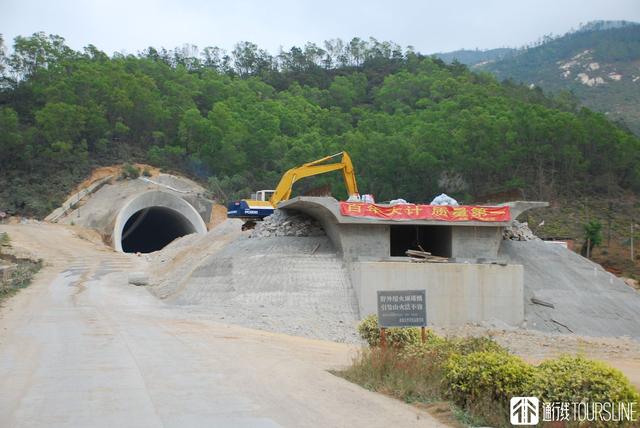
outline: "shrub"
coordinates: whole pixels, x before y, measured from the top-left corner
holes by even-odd
[[[443,363],[453,355],[467,355],[474,352],[491,352],[508,353],[508,350],[503,347],[490,338],[484,337],[450,338],[443,338],[437,335],[430,330],[427,330],[426,341],[423,343],[419,341],[415,343],[408,344],[400,353],[401,358],[425,358]]]
[[[361,337],[369,343],[371,348],[362,351],[351,367],[339,374],[372,390],[382,392],[409,402],[418,401],[425,402],[446,399],[459,406],[464,417],[473,417],[482,424],[494,426],[509,426],[509,402],[513,396],[536,396],[543,402],[640,402],[640,396],[622,373],[601,362],[593,361],[580,357],[567,356],[544,362],[538,366],[528,364],[488,337],[443,338],[428,330],[425,343],[420,342],[420,333],[418,329],[387,329],[390,348],[384,351],[378,347],[380,339],[376,315],[370,315],[357,326]]]
[[[350,368],[339,374],[374,391],[386,393],[409,402],[418,401],[425,402],[446,399],[461,407],[463,417],[474,417],[483,424],[494,426],[509,426],[509,402],[513,396],[536,396],[543,402],[640,402],[640,395],[621,372],[601,362],[589,360],[583,357],[568,356],[546,361],[538,366],[528,364],[489,337],[443,338],[427,329],[426,342],[421,342],[419,329],[387,329],[390,348],[384,351],[378,347],[380,339],[377,317],[373,314],[363,320],[358,326],[359,335],[372,347],[363,351]]]
[[[581,356],[563,356],[556,359],[545,361],[538,366],[540,382],[540,397],[542,401],[551,402],[578,402],[582,401],[595,402],[640,402],[640,396],[624,375],[618,370],[598,361],[589,360]]]
[[[451,339],[456,353],[462,355],[467,355],[476,352],[485,352],[508,353],[508,350],[500,345],[491,338],[489,337],[465,337],[467,338]]]
[[[451,341],[440,337],[428,330],[427,333],[426,341],[423,343],[419,340],[414,343],[407,344],[404,348],[400,350],[399,357],[404,360],[411,359],[419,359],[428,360],[437,363],[441,363],[447,360],[454,351]]]
[[[145,167],[142,172],[142,175],[145,177],[151,177],[151,169],[150,171],[149,167]]]
[[[8,234],[9,233],[4,232],[2,233],[0,233],[0,246],[9,246],[10,244],[10,238]]]
[[[421,339],[421,331],[417,328],[388,328],[385,333],[387,344],[391,347],[401,348],[412,343],[419,343]],[[378,324],[377,316],[372,314],[367,317],[360,322],[357,327],[359,335],[372,347],[379,346],[380,342],[380,332]]]
[[[135,166],[128,163],[127,163],[123,165],[120,177],[122,178],[120,179],[135,179],[139,177],[140,173],[139,169]]]
[[[496,402],[502,404],[505,409],[511,397],[532,395],[537,382],[537,371],[534,367],[524,362],[521,358],[511,355],[506,352],[482,351],[463,355],[453,354],[445,366],[445,376],[444,381],[449,388],[449,396],[458,404],[467,407],[471,404]]]

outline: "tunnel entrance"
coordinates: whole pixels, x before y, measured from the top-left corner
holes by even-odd
[[[123,251],[129,253],[150,253],[161,249],[177,238],[189,234],[198,232],[193,224],[184,216],[180,213],[172,209],[165,207],[155,206],[139,210],[129,217],[122,231],[122,237],[121,242]]]
[[[393,225],[390,228],[390,256],[395,257],[404,257],[406,250],[419,250],[421,248],[435,256],[447,257],[451,257],[452,252],[451,245],[451,226],[433,226],[401,225],[397,226]]]

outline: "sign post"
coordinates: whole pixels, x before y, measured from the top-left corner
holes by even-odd
[[[386,349],[386,334],[385,329],[391,327],[420,327],[422,343],[426,341],[426,333],[425,328],[427,324],[426,307],[426,290],[378,290],[377,295],[378,322],[380,329],[381,347]]]

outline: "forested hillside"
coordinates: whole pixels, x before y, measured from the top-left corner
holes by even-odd
[[[550,99],[539,90],[494,79],[490,74],[470,72],[463,64],[447,64],[387,42],[332,40],[321,47],[311,44],[272,56],[251,43],[239,43],[230,54],[216,48],[197,49],[191,46],[169,51],[150,48],[136,55],[107,55],[91,45],[80,52],[69,49],[60,37],[37,34],[16,39],[11,53],[0,58],[3,67],[0,100],[0,210],[36,215],[47,214],[93,166],[123,161],[143,161],[208,181],[216,197],[248,196],[249,189],[272,188],[286,168],[346,149],[355,161],[361,192],[374,194],[379,200],[401,197],[411,201],[428,201],[441,190],[467,201],[484,194],[522,188],[529,199],[546,199],[580,193],[614,193],[625,190],[640,191],[640,140],[594,111],[576,108],[575,100],[564,93]]]
[[[612,22],[602,21],[590,23],[573,32],[568,33],[561,37],[547,37],[539,44],[515,51],[501,58],[483,62],[477,61],[475,66],[479,70],[489,71],[501,79],[512,79],[517,82],[537,85],[548,91],[571,90],[583,105],[607,114],[610,119],[620,121],[640,136],[640,24],[625,22]]]

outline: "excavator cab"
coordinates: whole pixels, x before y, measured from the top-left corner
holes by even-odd
[[[250,196],[252,200],[263,201],[269,201],[275,192],[275,190],[260,190]]]

